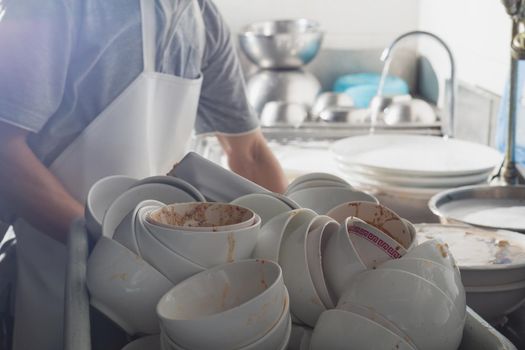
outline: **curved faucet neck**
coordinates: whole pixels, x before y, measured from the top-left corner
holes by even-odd
[[[392,51],[399,42],[408,37],[421,35],[430,37],[437,41],[446,51],[448,55],[450,63],[450,90],[447,101],[448,111],[447,126],[443,136],[449,137],[453,136],[455,117],[455,105],[456,83],[456,70],[454,57],[448,45],[438,36],[432,33],[425,31],[415,30],[417,31],[411,31],[403,34],[394,39],[389,46],[384,49],[381,56],[381,60],[387,65],[387,60],[391,58]]]

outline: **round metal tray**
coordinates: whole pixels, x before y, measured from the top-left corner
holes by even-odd
[[[483,185],[481,186],[467,186],[441,192],[433,196],[429,202],[429,207],[432,212],[439,217],[443,223],[452,223],[457,222],[469,224],[475,226],[497,229],[502,229],[521,232],[525,233],[525,186],[493,186]]]

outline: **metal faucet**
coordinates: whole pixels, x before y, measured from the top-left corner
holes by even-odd
[[[446,123],[443,127],[442,125],[444,137],[452,137],[454,131],[455,111],[456,83],[456,70],[454,57],[448,45],[438,36],[432,33],[424,31],[411,31],[401,35],[392,41],[390,45],[385,48],[381,56],[381,60],[385,63],[385,67],[388,67],[387,61],[390,57],[393,49],[400,41],[409,36],[421,35],[431,37],[441,44],[448,54],[450,62],[450,88],[447,95],[445,110],[448,110],[448,114],[447,118],[443,118],[442,121],[446,119]]]

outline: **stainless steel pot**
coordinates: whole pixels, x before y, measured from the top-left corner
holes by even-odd
[[[308,63],[315,57],[319,50],[322,42],[323,35],[317,22],[306,19],[299,19],[295,20],[286,20],[259,22],[246,26],[239,36],[240,45],[243,51],[252,62],[262,68],[281,69],[299,68]]]

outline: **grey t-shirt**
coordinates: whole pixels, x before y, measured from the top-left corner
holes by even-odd
[[[32,131],[28,142],[40,159],[48,164],[111,102],[142,72],[142,38],[140,5],[139,0],[4,0],[0,5],[0,120]],[[202,62],[196,62],[194,68],[200,69],[203,75],[203,83],[195,127],[196,133],[209,133],[216,132],[234,134],[250,131],[258,126],[257,118],[247,101],[241,69],[229,31],[212,0],[197,0],[204,19],[206,38]],[[178,35],[168,35],[171,41],[167,46],[174,53],[168,52],[168,63],[161,71],[176,75],[181,69],[180,52],[188,52],[187,47],[194,39]],[[165,18],[160,6],[165,6],[167,1],[175,8],[184,0],[152,0],[156,2],[157,14],[157,47],[169,28],[164,28]]]

